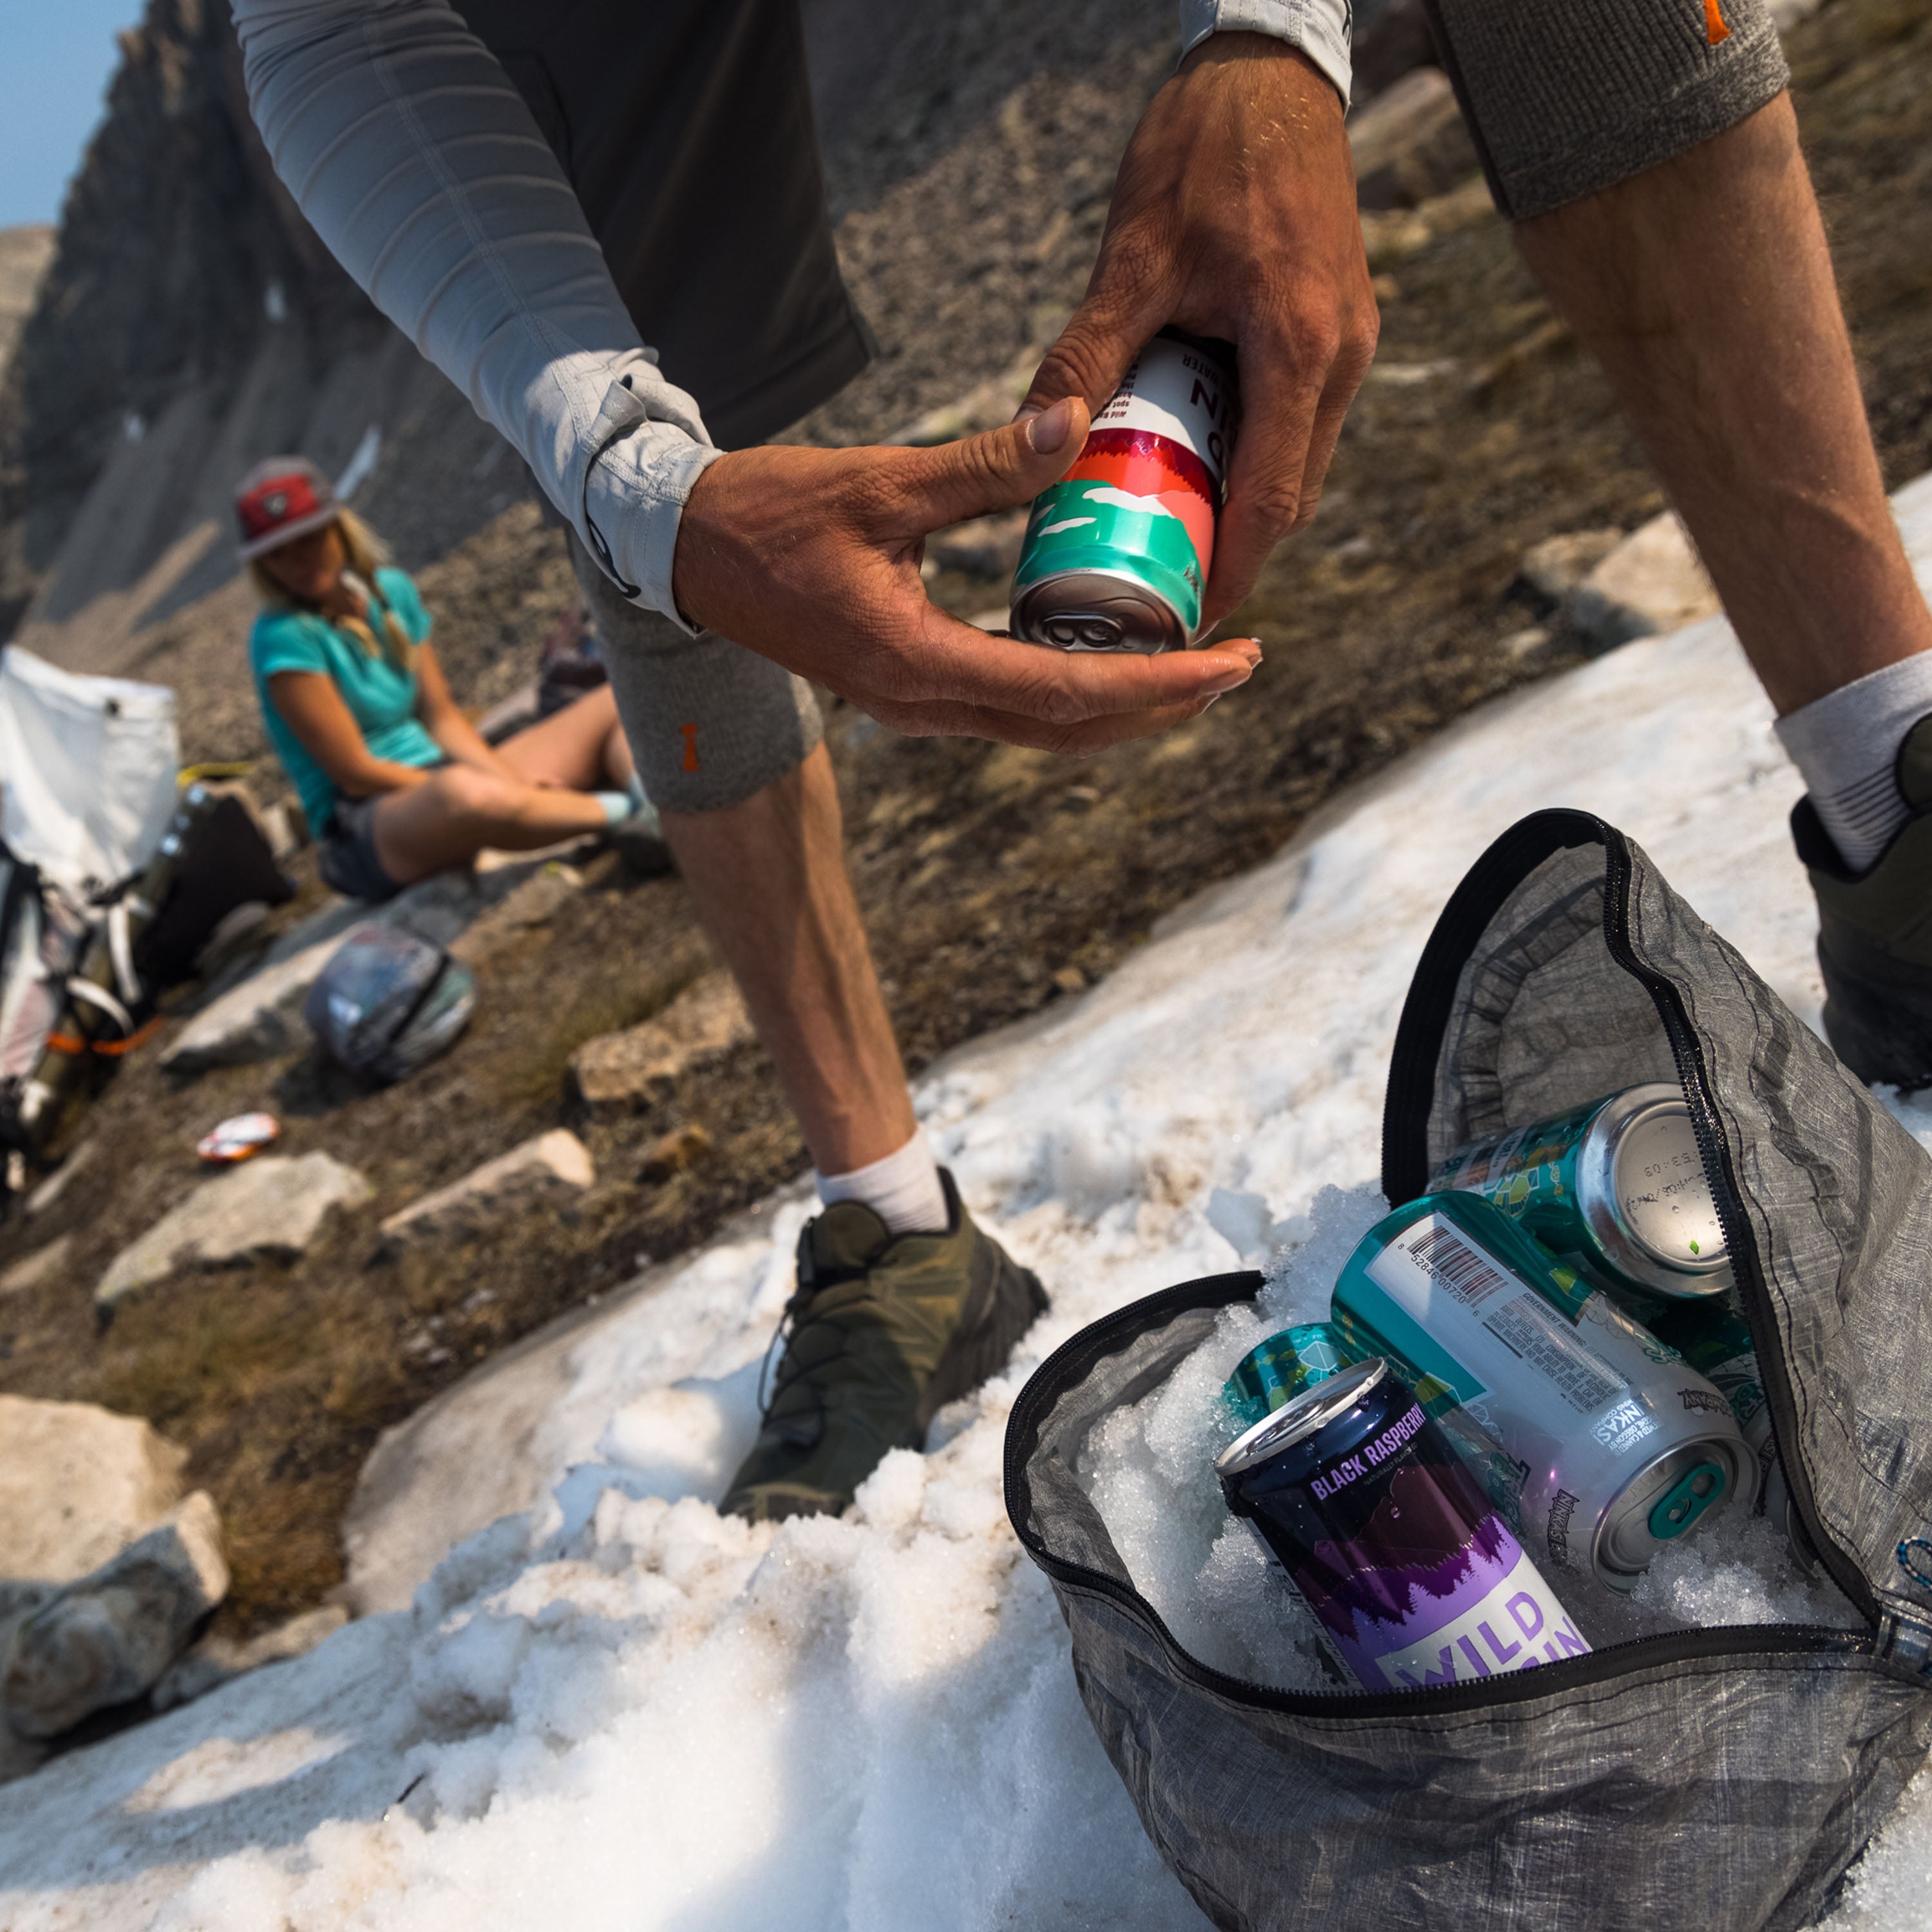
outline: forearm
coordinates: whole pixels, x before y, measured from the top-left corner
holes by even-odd
[[[567,180],[504,70],[443,0],[234,0],[251,107],[277,171],[327,245],[371,298],[520,451],[551,500],[637,600],[675,616],[670,583],[680,514],[692,482],[715,456],[694,400],[662,376],[624,306]]]
[[[425,782],[431,774],[428,769],[368,757],[338,770],[325,764],[325,772],[346,797],[362,800],[410,789]]]
[[[517,774],[454,704],[432,711],[424,711],[420,719],[428,735],[454,762],[513,779]]]
[[[1351,10],[1347,0],[1180,0],[1184,54],[1215,32],[1252,32],[1280,40],[1300,50],[1338,90],[1346,108],[1349,101],[1352,87]]]

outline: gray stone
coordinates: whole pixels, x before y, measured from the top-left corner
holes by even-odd
[[[1612,526],[1563,533],[1535,544],[1523,555],[1518,572],[1518,581],[1543,610],[1553,610],[1623,539],[1624,532]]]
[[[56,1594],[16,1626],[0,1682],[0,1712],[16,1734],[29,1739],[56,1736],[95,1711],[137,1697],[152,1686],[185,1645],[195,1626],[221,1601],[230,1581],[214,1504],[205,1492],[196,1492],[160,1523],[98,1570]]]
[[[56,1205],[77,1177],[85,1172],[97,1158],[101,1144],[98,1138],[83,1142],[72,1151],[62,1166],[44,1180],[26,1198],[25,1210],[29,1219],[36,1218]]]
[[[1642,526],[1610,552],[1569,596],[1564,608],[1570,627],[1586,647],[1600,652],[1646,635],[1665,632],[1714,614],[1720,609],[1719,599],[1681,521],[1674,512],[1666,512]]]
[[[142,1418],[112,1413],[94,1405],[0,1395],[0,1574],[12,1582],[39,1587],[63,1586],[94,1570],[164,1517],[181,1500],[185,1451],[162,1438]]]
[[[573,1196],[591,1186],[596,1176],[592,1158],[581,1142],[568,1130],[556,1129],[534,1138],[473,1171],[454,1183],[418,1200],[383,1220],[381,1233],[392,1244],[472,1235],[504,1219]]]
[[[304,1613],[246,1642],[211,1634],[177,1658],[154,1684],[150,1696],[158,1712],[196,1700],[236,1677],[270,1664],[287,1661],[305,1654],[350,1620],[347,1609],[338,1604],[328,1604]]]
[[[266,1256],[294,1257],[308,1249],[334,1209],[359,1206],[374,1193],[364,1177],[324,1152],[316,1151],[298,1156],[261,1156],[200,1185],[149,1231],[116,1256],[94,1292],[96,1318],[107,1319],[125,1298],[185,1266],[234,1264]]]
[[[1347,127],[1357,176],[1358,206],[1370,211],[1416,206],[1454,188],[1480,165],[1447,76],[1438,68],[1417,68],[1352,111]]]
[[[401,930],[432,944],[448,946],[481,915],[505,899],[555,855],[550,850],[531,855],[487,855],[493,862],[426,879],[379,907],[339,898],[290,929],[234,985],[220,992],[174,1036],[160,1057],[163,1069],[178,1076],[197,1074],[216,1066],[250,1064],[305,1049],[311,1037],[301,1013],[306,993],[351,928],[365,923]],[[583,842],[574,841],[558,850],[574,850]]]
[[[1008,578],[1018,564],[1029,512],[1025,508],[981,518],[943,530],[927,540],[926,564],[938,571],[956,571],[985,580]]]
[[[593,1039],[577,1050],[569,1062],[568,1081],[576,1100],[593,1113],[645,1112],[669,1096],[680,1078],[754,1036],[752,1022],[734,980],[724,972],[712,972],[698,980],[652,1019],[624,1031]]]
[[[57,1279],[67,1264],[73,1241],[72,1235],[64,1235],[0,1270],[0,1296],[26,1292]]]

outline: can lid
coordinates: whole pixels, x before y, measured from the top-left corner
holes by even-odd
[[[1302,1391],[1274,1412],[1246,1431],[1216,1458],[1216,1475],[1226,1478],[1264,1460],[1312,1435],[1348,1409],[1383,1380],[1389,1369],[1385,1359],[1374,1356]]]
[[[1589,1185],[1580,1205],[1612,1252],[1612,1258],[1648,1285],[1677,1294],[1717,1292],[1729,1283],[1728,1250],[1687,1104],[1676,1087],[1658,1082],[1631,1088],[1607,1101],[1588,1130],[1591,1146],[1579,1177]]]
[[[1697,1520],[1722,1508],[1738,1493],[1744,1473],[1742,1439],[1714,1436],[1681,1444],[1642,1470],[1612,1501],[1605,1516],[1597,1552],[1599,1573],[1616,1587],[1630,1588],[1666,1542],[1685,1532]]]

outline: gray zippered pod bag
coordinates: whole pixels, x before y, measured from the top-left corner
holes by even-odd
[[[1040,1368],[1014,1408],[1006,1442],[1006,1506],[1024,1547],[1050,1578],[1070,1628],[1076,1677],[1090,1716],[1151,1838],[1213,1923],[1222,1928],[1360,1928],[1380,1932],[1799,1928],[1817,1918],[1932,1746],[1932,1596],[1901,1567],[1899,1545],[1925,1533],[1932,1510],[1932,1160],[1618,830],[1585,813],[1539,812],[1504,834],[1456,890],[1424,951],[1398,1029],[1385,1111],[1383,1187],[1396,1204],[1422,1193],[1434,1163],[1458,1146],[1643,1080],[1682,1083],[1729,1242],[1798,1510],[1829,1573],[1867,1621],[1862,1631],[1780,1626],[1686,1630],[1486,1682],[1420,1692],[1313,1695],[1278,1691],[1216,1672],[1185,1652],[1137,1589],[1077,1472],[1095,1426],[1158,1385],[1208,1334],[1220,1308],[1258,1292],[1252,1272],[1188,1282],[1126,1308],[1082,1331]]]

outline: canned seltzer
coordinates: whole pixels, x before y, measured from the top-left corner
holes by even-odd
[[[1727,1399],[1745,1442],[1756,1456],[1759,1474],[1758,1513],[1764,1514],[1784,1533],[1797,1561],[1814,1574],[1822,1567],[1800,1522],[1784,1470],[1759,1365],[1748,1326],[1739,1313],[1724,1302],[1700,1302],[1672,1308],[1658,1318],[1654,1326],[1659,1338],[1678,1348],[1688,1362]]]
[[[1223,1385],[1223,1403],[1244,1431],[1260,1422],[1306,1388],[1330,1378],[1364,1358],[1334,1324],[1324,1322],[1294,1326],[1265,1340],[1242,1359]],[[1460,1407],[1453,1391],[1432,1377],[1424,1376],[1412,1388],[1424,1412],[1439,1424],[1488,1498],[1520,1536],[1522,1528],[1522,1499],[1528,1473],[1526,1467],[1510,1458],[1493,1438]]]
[[[1724,1397],[1670,1347],[1553,1259],[1491,1204],[1469,1193],[1438,1192],[1423,1196],[1378,1222],[1352,1254],[1335,1287],[1330,1318],[1357,1352],[1388,1354],[1413,1379],[1428,1376],[1444,1385],[1526,1474],[1521,1509],[1533,1542],[1556,1564],[1586,1572],[1619,1592],[1631,1588],[1660,1546],[1729,1502],[1748,1505],[1755,1496],[1756,1468]]]
[[[1574,1620],[1412,1392],[1378,1357],[1310,1386],[1223,1450],[1214,1466],[1231,1513],[1246,1521],[1310,1606],[1326,1647],[1348,1672],[1371,1690],[1438,1686],[1511,1672],[1588,1652]]]
[[[1653,1083],[1637,1086],[1462,1150],[1444,1162],[1432,1179],[1431,1187],[1479,1193],[1522,1223],[1546,1249],[1645,1317],[1664,1301],[1723,1294],[1732,1284],[1728,1252],[1684,1096],[1674,1084]]]
[[[1071,650],[1154,652],[1184,648],[1197,628],[1239,411],[1231,350],[1167,330],[1145,345],[1112,398],[1098,413],[1072,470],[1034,501],[1012,590],[1011,628],[1013,636]]]

